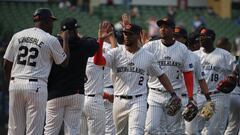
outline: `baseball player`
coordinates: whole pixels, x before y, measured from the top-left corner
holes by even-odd
[[[205,80],[204,75],[204,71],[203,71],[200,59],[196,54],[191,51],[193,51],[195,50],[194,45],[196,43],[192,42],[188,42],[188,40],[187,31],[182,27],[175,27],[174,32],[174,38],[180,42],[181,42],[186,45],[189,49],[189,54],[192,59],[192,61],[194,69],[194,86],[193,93],[194,99],[198,99],[197,98],[198,87],[200,86],[201,89],[205,95],[207,101],[211,101],[211,99],[208,93],[208,87]],[[189,122],[185,120],[185,134],[190,135],[196,134],[198,132],[197,129],[197,121],[196,117],[190,122]],[[183,104],[186,105],[187,105],[187,95],[185,91],[183,91],[182,96]],[[197,35],[189,37],[194,39],[190,39],[190,41],[196,41]],[[193,50],[190,50],[191,49]]]
[[[104,67],[104,92],[103,96],[104,100],[105,114],[106,120],[105,135],[115,135],[115,126],[113,120],[113,113],[112,115],[113,103],[112,105],[113,101],[113,84],[111,78],[111,69],[108,67]],[[114,45],[107,43],[109,42],[104,42],[103,45],[103,52],[105,53],[109,51],[110,51],[111,48],[115,48],[116,46],[116,44]]]
[[[79,26],[75,18],[70,17],[64,19],[61,23],[61,30],[59,39],[62,43],[62,33],[65,31],[69,31],[70,34],[68,42],[69,42],[70,52],[69,65],[64,68],[55,64],[54,63],[49,77],[48,90],[48,97],[46,117],[46,122],[44,134],[47,135],[55,135],[59,134],[60,128],[64,120],[64,128],[65,134],[77,134],[80,130],[80,115],[82,111],[84,102],[84,85],[85,71],[88,58],[94,55],[98,48],[98,44],[96,39],[87,37],[79,37],[77,29]]]
[[[225,37],[221,37],[221,38],[217,40],[216,45],[217,48],[221,48],[231,53],[232,44],[230,43],[229,39]]]
[[[123,33],[124,33],[124,46],[120,46],[111,50],[104,55],[104,57],[102,56],[102,52],[98,51],[94,57],[94,63],[98,65],[105,65],[112,68],[113,75],[112,79],[114,88],[113,116],[114,121],[116,128],[116,135],[140,135],[144,134],[144,125],[146,117],[147,107],[147,86],[147,82],[148,74],[153,76],[157,76],[160,81],[171,94],[172,96],[176,96],[176,92],[172,92],[172,88],[170,83],[168,79],[164,73],[161,70],[154,59],[153,55],[144,49],[139,47],[138,42],[140,35],[141,28],[138,26],[133,24],[129,24],[125,26]]]
[[[201,47],[199,51],[194,52],[200,57],[201,63],[202,66],[205,74],[205,78],[208,85],[209,90],[209,94],[212,100],[215,104],[215,112],[211,119],[207,122],[199,117],[198,126],[199,130],[202,130],[202,134],[207,135],[222,135],[224,132],[226,126],[227,118],[229,107],[229,94],[224,94],[219,91],[215,90],[217,85],[220,80],[223,80],[224,76],[228,75],[233,70],[234,58],[230,53],[222,49],[214,47],[215,33],[213,30],[204,28],[206,29],[201,29],[200,36],[200,43]],[[198,103],[201,107],[205,99],[203,95],[200,92],[197,96]],[[202,129],[203,126],[203,131]]]
[[[189,101],[193,101],[193,76],[192,72],[193,68],[193,65],[191,61],[187,47],[183,44],[173,39],[173,32],[175,25],[173,21],[167,18],[162,19],[157,21],[157,23],[160,28],[160,34],[161,40],[155,40],[144,45],[144,48],[153,53],[158,63],[169,78],[173,86],[174,91],[181,97],[183,86],[184,88],[182,73],[184,76],[185,82],[188,93]],[[149,106],[147,114],[146,122],[145,127],[145,135],[154,134],[184,134],[184,129],[183,119],[181,115],[181,110],[174,116],[169,116],[166,112],[165,107],[170,97],[166,90],[159,82],[156,77],[150,77],[148,83],[149,89],[148,102]]]
[[[240,61],[237,55],[236,57],[237,62],[236,60],[237,65],[233,73],[236,77],[237,75],[237,80],[238,80],[236,88],[235,88],[231,94],[230,99],[230,108],[228,120],[228,125],[224,134],[225,135],[235,135],[240,134],[239,130],[240,128],[240,114],[239,110],[240,106]]]
[[[192,51],[196,51],[200,49],[199,38],[199,33],[197,32],[191,32],[190,34],[189,32],[188,39],[188,48]]]
[[[80,134],[83,135],[104,135],[105,133],[105,113],[104,102],[102,97],[104,80],[103,79],[103,75],[104,71],[102,66],[98,66],[93,63],[93,58],[89,58],[88,61],[86,69],[86,73],[87,81],[85,84],[85,98],[83,111],[81,115],[81,125]]]
[[[21,135],[25,134],[30,135],[42,135],[43,131],[44,122],[45,116],[45,112],[47,100],[47,85],[49,73],[52,65],[53,59],[56,64],[60,64],[64,66],[68,64],[68,58],[69,53],[68,42],[66,42],[68,39],[68,33],[67,31],[63,33],[63,49],[58,40],[50,34],[51,34],[53,26],[53,22],[56,18],[49,9],[45,8],[40,8],[35,11],[33,18],[35,25],[33,28],[26,29],[15,34],[14,35],[11,40],[4,56],[4,64],[5,74],[8,80],[10,80],[9,89],[9,116],[8,135]]]
[[[83,135],[105,135],[105,125],[106,121],[105,112],[104,101],[102,96],[104,88],[104,77],[104,73],[105,67],[101,66],[98,66],[93,63],[93,58],[89,58],[88,61],[86,71],[87,82],[85,84],[85,100],[84,105],[83,112],[81,115],[81,125],[80,134]],[[114,35],[112,34],[107,37],[114,40]]]

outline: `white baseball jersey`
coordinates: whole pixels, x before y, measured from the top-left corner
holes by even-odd
[[[41,135],[43,132],[45,113],[47,98],[47,83],[49,74],[52,64],[53,60],[58,64],[62,63],[66,57],[66,55],[57,39],[44,31],[38,28],[29,28],[15,34],[12,38],[5,53],[4,58],[9,61],[13,62],[11,73],[11,77],[15,77],[11,80],[9,86],[9,123],[8,130],[9,134],[30,134]],[[30,79],[37,79],[37,81],[30,81]]]
[[[85,95],[96,94],[101,95],[103,91],[103,82],[104,84],[103,75],[103,68],[102,66],[98,66],[93,63],[93,57],[92,57],[88,59],[86,70],[87,81],[84,85],[85,89]]]
[[[66,57],[66,55],[61,46],[58,40],[53,36],[38,28],[30,28],[25,30],[24,30],[15,34],[12,38],[7,48],[4,58],[14,63],[13,64],[11,73],[11,77],[20,78],[24,79],[35,78],[43,81],[47,83],[48,78],[52,64],[53,60],[54,60],[56,64],[59,64],[63,62]]]
[[[106,64],[106,66],[111,67],[113,71],[113,80],[114,90],[114,95],[129,95],[146,94],[147,92],[147,88],[146,83],[148,76],[148,74],[152,76],[160,76],[164,73],[163,72],[160,68],[155,60],[154,56],[143,48],[140,48],[137,52],[133,54],[127,51],[125,47],[126,46],[120,46],[117,48],[115,48],[111,50],[105,54]]]
[[[182,88],[184,86],[183,81],[182,72],[191,71],[193,70],[193,65],[191,61],[187,47],[183,44],[177,41],[172,45],[168,47],[164,45],[163,44],[161,40],[154,40],[156,41],[149,42],[145,45],[143,47],[152,53],[153,53],[159,65],[163,70],[164,72],[168,77],[172,84],[174,89]],[[163,86],[156,77],[150,77],[149,80],[148,84],[150,88],[158,88],[164,90],[166,89]],[[156,92],[158,91],[153,91]]]
[[[111,69],[108,67],[104,67],[104,87],[107,87],[113,85],[112,83],[111,76]],[[103,45],[103,51],[104,53],[108,52],[111,48],[111,44],[110,44],[106,42],[104,42]]]
[[[201,63],[202,66],[205,74],[205,78],[210,92],[216,90],[216,87],[219,81],[224,79],[225,76],[229,74],[233,71],[235,58],[228,52],[222,49],[218,48],[217,48],[212,52],[208,54],[209,53],[205,53],[203,48],[199,48],[201,49],[193,53],[195,53],[200,57]]]
[[[93,135],[104,135],[105,129],[105,113],[104,102],[102,97],[103,89],[103,82],[104,84],[103,77],[103,71],[104,71],[102,66],[95,65],[93,62],[93,58],[89,58],[87,64],[86,71],[87,81],[84,86],[85,86],[85,98],[83,112],[81,115],[81,119],[80,134],[83,135],[88,135],[86,134]],[[90,95],[95,95],[93,96],[88,96]]]

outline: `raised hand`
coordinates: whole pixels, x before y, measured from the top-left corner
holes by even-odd
[[[108,37],[112,34],[113,34],[113,29],[110,22],[108,21],[103,21],[103,22],[99,24],[98,37],[99,39],[103,40]]]

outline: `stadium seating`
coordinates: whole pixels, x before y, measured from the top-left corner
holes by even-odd
[[[64,9],[59,9],[57,3],[43,3],[33,2],[35,3],[27,2],[0,2],[0,15],[1,13],[0,20],[1,24],[0,39],[2,38],[3,33],[10,31],[14,32],[14,33],[23,29],[33,26],[32,15],[35,10],[36,9],[40,7],[45,7],[49,8],[53,11],[55,16],[60,20],[61,20],[66,17],[76,17],[79,23],[82,27],[78,30],[80,31],[86,35],[91,36],[97,36],[97,30],[99,21],[100,22],[97,16],[90,16],[86,13],[79,12],[75,12]],[[56,21],[55,24],[56,28],[55,26],[53,32],[56,35],[59,30],[60,26],[60,21]]]
[[[85,35],[97,37],[97,30],[98,24],[100,20],[107,19],[114,23],[119,21],[121,14],[127,10],[126,6],[121,5],[109,6],[105,5],[101,5],[98,7],[94,8],[94,14],[91,16],[84,12],[76,11],[70,11],[66,9],[59,9],[57,3],[45,3],[33,2],[35,3],[29,2],[0,2],[0,14],[1,12],[0,20],[1,24],[0,29],[1,29],[0,34],[0,40],[4,32],[9,31],[17,32],[25,28],[31,27],[33,24],[31,16],[35,9],[41,7],[48,7],[52,9],[54,13],[60,20],[68,16],[76,17],[82,27],[78,30]],[[206,9],[194,8],[189,8],[188,11],[178,10],[175,19],[177,24],[182,24],[186,27],[188,31],[191,31],[191,22],[193,19],[194,15],[199,14],[202,16],[208,27],[213,29],[217,32],[217,37],[225,36],[231,40],[232,40],[239,34],[240,30],[240,26],[235,24],[232,19],[223,19],[219,17],[208,16]],[[152,16],[156,16],[157,18],[161,18],[167,15],[167,7],[155,6],[138,6],[139,11],[141,16],[137,18],[132,19],[132,22],[142,26],[145,29],[147,29],[147,19]],[[60,21],[56,21],[53,33],[56,35],[59,29]],[[233,13],[237,13],[234,10]]]

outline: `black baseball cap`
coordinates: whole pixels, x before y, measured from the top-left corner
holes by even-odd
[[[174,35],[180,36],[186,38],[187,38],[187,30],[184,28],[180,26],[176,26],[174,29]]]
[[[33,18],[34,22],[36,22],[44,20],[52,19],[53,20],[57,20],[57,19],[53,14],[51,10],[47,8],[39,8],[38,10],[37,8],[33,14]]]
[[[123,32],[129,32],[130,33],[139,35],[142,29],[140,26],[133,24],[128,24],[124,27]]]
[[[78,24],[77,20],[76,19],[72,17],[67,17],[69,18],[64,18],[66,19],[62,20],[61,25],[61,29],[62,31],[69,30],[73,30],[80,27]]]
[[[197,42],[199,42],[199,33],[197,32],[191,32],[190,34],[189,32],[188,39],[189,44],[193,44]]]
[[[158,19],[157,24],[159,27],[163,24],[164,24],[170,27],[174,28],[175,26],[175,25],[174,21],[168,18],[164,18],[159,20]]]
[[[212,38],[214,41],[216,36],[216,35],[214,31],[211,29],[210,29],[205,28],[200,31],[200,36],[208,36]]]

